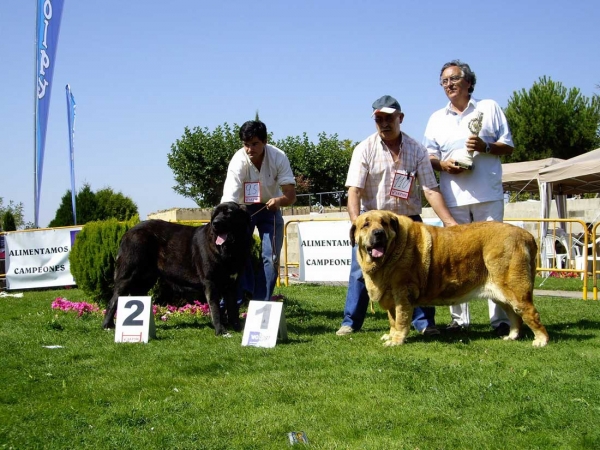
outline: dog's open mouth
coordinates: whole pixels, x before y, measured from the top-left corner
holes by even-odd
[[[226,241],[227,237],[227,233],[220,233],[219,235],[218,233],[216,240],[215,239],[215,244],[219,246],[223,244]]]
[[[380,258],[384,256],[385,248],[381,246],[378,245],[367,249],[368,254],[372,257],[370,258],[376,259]]]

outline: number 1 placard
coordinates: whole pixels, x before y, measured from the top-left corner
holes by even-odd
[[[116,317],[115,338],[115,342],[121,343],[125,342],[130,343],[135,343],[140,342],[147,343],[149,338],[155,338],[155,329],[154,316],[152,313],[152,308],[151,297],[147,296],[137,297],[126,296],[118,298],[118,303]]]
[[[267,348],[275,347],[278,335],[279,333],[283,339],[287,338],[287,331],[285,325],[285,318],[282,314],[283,308],[283,303],[278,302],[257,301],[253,300],[249,302],[242,341],[242,346],[251,346]]]

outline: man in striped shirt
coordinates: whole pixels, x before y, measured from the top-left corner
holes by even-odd
[[[351,221],[355,220],[360,213],[372,210],[387,210],[410,217],[416,221],[422,221],[420,215],[422,209],[420,194],[421,187],[427,200],[446,227],[456,224],[445,203],[438,186],[426,149],[419,143],[400,130],[404,115],[397,100],[386,94],[373,103],[373,115],[377,131],[362,142],[354,149],[346,181],[348,189],[348,211]],[[353,247],[351,269],[342,326],[335,334],[340,335],[348,335],[361,329],[365,318],[369,300],[362,273],[356,258],[356,248]],[[425,335],[439,334],[434,321],[435,307],[415,308],[412,323],[416,330]]]

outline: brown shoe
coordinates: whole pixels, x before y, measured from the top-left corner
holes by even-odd
[[[456,320],[452,320],[452,321],[445,329],[446,332],[451,333],[455,333],[462,332],[467,330],[467,327],[464,326],[459,324]]]

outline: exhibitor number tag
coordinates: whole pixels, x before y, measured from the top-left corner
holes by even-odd
[[[244,203],[260,203],[260,182],[244,182]]]
[[[402,199],[407,199],[409,195],[411,189],[415,178],[415,174],[407,172],[403,170],[395,173],[390,192],[390,196]]]

